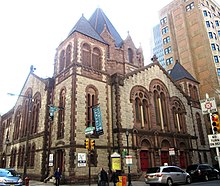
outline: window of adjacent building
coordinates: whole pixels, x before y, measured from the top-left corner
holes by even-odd
[[[219,45],[217,43],[216,46],[216,50],[220,51]]]
[[[164,54],[166,55],[170,53],[171,53],[172,49],[171,51],[171,46],[168,47],[164,49]]]
[[[166,44],[170,42],[170,37],[169,36],[163,39],[163,44]]]
[[[57,139],[65,138],[64,137],[64,126],[65,112],[66,96],[66,91],[65,88],[61,89],[59,97],[59,107],[63,109],[59,109],[58,112],[58,116],[57,131]]]
[[[212,28],[214,28],[214,25],[212,21],[211,24]]]
[[[210,40],[211,39],[213,39],[213,35],[212,32],[208,32]]]
[[[215,12],[215,8],[211,5],[211,8],[213,12]]]
[[[131,48],[128,48],[128,59],[129,63],[133,63],[133,52]]]
[[[204,16],[208,16],[207,11],[205,10],[203,10],[203,14]]]
[[[220,30],[218,30],[218,35],[220,38]]]
[[[166,65],[169,65],[173,63],[173,57],[169,57],[171,58],[166,59]]]
[[[194,2],[190,3],[190,4],[186,6],[186,10],[187,12],[193,9],[194,7]]]
[[[214,61],[215,63],[219,63],[219,57],[218,56],[214,56]]]
[[[198,129],[198,131],[200,139],[201,145],[205,145],[205,138],[202,126],[203,126],[202,123],[201,117],[199,113],[196,113],[196,122]]]
[[[165,24],[167,21],[167,17],[165,17],[161,19],[160,22],[161,25]]]
[[[206,21],[206,26],[209,27],[210,27],[210,22],[208,21]]]
[[[168,34],[168,27],[164,27],[162,30],[162,35],[166,34],[167,32]]]
[[[217,20],[215,20],[216,27],[220,26],[219,25],[219,21]]]
[[[212,16],[210,11],[208,11],[209,16],[211,19]]]
[[[214,36],[215,40],[217,40],[216,33],[213,33],[213,38]]]
[[[211,46],[212,50],[216,50],[216,48],[215,44],[212,43]]]
[[[220,68],[217,68],[217,73],[219,77],[220,75]]]

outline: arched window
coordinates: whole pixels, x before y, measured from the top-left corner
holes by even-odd
[[[136,86],[132,88],[131,93],[131,99],[133,103],[134,112],[135,114],[134,119],[135,117],[135,123],[141,127],[142,128],[146,127],[150,128],[150,112],[149,99],[148,92],[144,87],[140,86]]]
[[[17,150],[18,149],[14,148],[11,150],[11,158],[10,163],[10,167],[15,167],[16,162],[16,158]]]
[[[161,113],[160,108],[160,103],[159,99],[160,101],[159,96],[157,91],[154,91],[154,103],[155,107],[156,119],[156,124],[160,126],[161,124],[161,118],[160,111]]]
[[[38,125],[39,115],[41,104],[41,97],[39,92],[37,92],[34,96],[32,100],[32,121],[30,125],[31,125],[30,130],[30,134],[35,134],[37,131]]]
[[[174,123],[174,127],[176,132],[178,132],[185,133],[186,131],[185,114],[185,107],[184,109],[182,102],[181,104],[180,100],[176,100],[176,98],[172,100],[172,111]]]
[[[27,156],[27,167],[30,167],[30,162],[31,156],[30,152],[31,154],[31,144],[28,144],[28,149],[27,153],[28,151]]]
[[[136,122],[140,122],[141,120],[141,106],[140,108],[141,104],[140,100],[137,96],[135,99],[135,110],[136,118]]]
[[[153,86],[152,89],[154,96],[155,116],[156,114],[156,124],[161,127],[162,130],[167,129],[169,129],[168,121],[169,109],[166,98],[167,93],[167,89],[165,87],[162,83],[154,83],[152,80],[151,85]],[[157,81],[156,79],[155,81]]]
[[[59,72],[60,72],[64,69],[65,59],[65,50],[62,50],[60,54],[59,61]]]
[[[95,123],[93,111],[93,106],[97,105],[98,103],[98,93],[97,89],[93,86],[88,86],[86,89],[86,93],[87,97],[86,101],[87,109],[87,114],[86,119],[87,127],[90,126],[91,126],[95,127]]]
[[[128,59],[129,63],[133,63],[133,52],[131,48],[128,48]]]
[[[20,105],[17,109],[17,110],[15,114],[15,124],[13,137],[15,141],[16,140],[20,137],[19,136],[21,122],[21,115],[22,117],[21,112],[21,107]]]
[[[31,108],[32,96],[32,89],[29,88],[24,95],[24,99],[22,105],[23,109],[23,113],[22,116],[23,116],[22,120],[21,133],[21,137],[25,137],[27,135],[27,131],[30,127],[30,125],[31,121],[30,123],[31,118],[30,117],[30,113],[32,112]]]
[[[21,164],[22,160],[21,157],[22,159],[22,149],[20,145],[18,155],[17,166],[20,167],[22,166],[22,162]]]
[[[101,52],[100,51],[97,47],[93,49],[92,58],[92,67],[95,69],[100,70],[101,68]]]
[[[66,52],[66,67],[68,67],[71,63],[71,53],[72,47],[70,43],[67,47]]]
[[[35,144],[32,144],[30,155],[30,167],[34,167],[35,153]]]
[[[58,122],[57,137],[59,139],[64,137],[64,124],[65,114],[65,110],[66,94],[66,90],[64,89],[62,89],[60,93],[59,103],[59,107],[63,109],[59,109],[58,112]]]
[[[199,138],[200,138],[201,145],[205,145],[205,139],[203,130],[202,125],[201,117],[199,113],[196,113],[196,121],[198,129]]]
[[[194,98],[197,102],[199,100],[198,91],[196,86],[193,86]]]
[[[90,46],[86,43],[84,43],[82,49],[82,63],[83,65],[91,67],[91,50]]]

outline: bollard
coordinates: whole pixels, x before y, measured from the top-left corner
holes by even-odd
[[[27,176],[25,179],[25,186],[29,186],[29,180],[30,180]]]

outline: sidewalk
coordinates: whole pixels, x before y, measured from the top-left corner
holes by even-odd
[[[50,182],[45,183],[43,182],[32,180],[30,180],[29,185],[30,186],[54,186],[54,184]],[[133,186],[146,185],[143,181],[132,181],[132,184]],[[88,186],[88,182],[87,184],[79,184],[81,185],[77,184],[69,184],[71,185],[67,184],[63,185],[64,186]],[[92,184],[89,186],[97,186],[97,184]],[[109,186],[113,186],[113,183],[110,183]]]

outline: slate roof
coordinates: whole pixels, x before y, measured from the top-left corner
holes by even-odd
[[[96,31],[84,16],[82,14],[82,16],[75,25],[70,32],[68,36],[68,37],[75,32],[78,32],[85,35],[95,39],[101,42],[106,43],[100,35]]]
[[[171,78],[175,81],[176,81],[186,78],[195,82],[196,82],[200,83],[184,68],[179,62],[176,62],[173,68],[170,73]]]
[[[120,48],[123,43],[123,41],[121,37],[112,24],[108,18],[100,8],[97,8],[90,18],[89,21],[90,23],[96,31],[100,34],[102,33],[105,25],[107,29],[112,36],[115,41],[115,46]]]

